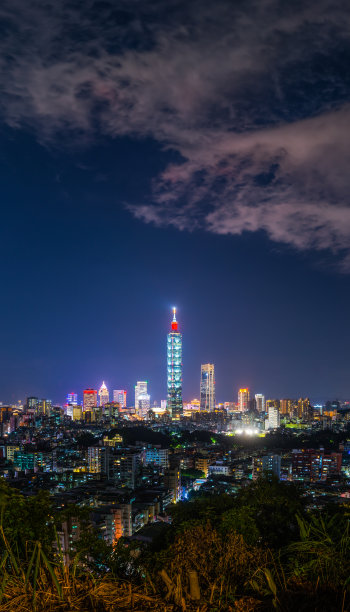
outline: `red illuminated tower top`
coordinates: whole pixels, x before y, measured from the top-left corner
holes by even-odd
[[[176,319],[176,309],[174,306],[173,311],[173,319],[171,325],[172,332],[173,331],[178,331],[178,323]]]

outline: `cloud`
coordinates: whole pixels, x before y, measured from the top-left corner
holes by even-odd
[[[113,3],[88,1],[82,6],[73,2],[34,2],[29,5],[23,0],[11,0],[0,6],[0,23],[3,33],[0,44],[1,116],[11,127],[35,130],[42,143],[54,143],[63,133],[88,143],[97,136],[142,138],[152,137],[165,148],[178,152],[179,162],[168,165],[161,176],[153,177],[153,192],[138,206],[128,206],[137,218],[163,226],[172,225],[181,230],[203,229],[220,234],[265,231],[271,240],[291,245],[298,249],[329,250],[342,258],[341,266],[347,269],[350,236],[349,171],[350,80],[348,74],[350,55],[350,14],[346,2],[328,1],[287,3],[275,0],[237,2],[219,1],[214,5],[206,1],[141,3],[135,0],[119,1],[117,11]]]

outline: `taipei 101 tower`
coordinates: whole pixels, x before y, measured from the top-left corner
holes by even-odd
[[[183,411],[182,394],[182,335],[178,330],[178,323],[176,319],[176,309],[173,307],[173,319],[171,323],[171,330],[167,336],[167,409],[170,413],[172,419],[179,419]]]

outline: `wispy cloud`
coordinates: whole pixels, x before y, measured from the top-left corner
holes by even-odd
[[[0,7],[1,40],[0,45],[0,85],[2,92],[0,109],[3,120],[15,128],[26,127],[35,130],[42,141],[53,142],[62,132],[91,141],[97,133],[108,136],[153,137],[163,146],[178,151],[180,162],[167,167],[161,176],[153,177],[153,195],[138,206],[129,207],[136,217],[160,225],[173,225],[183,231],[200,227],[219,234],[237,234],[264,230],[272,240],[288,244],[298,249],[327,249],[340,255],[343,269],[349,267],[350,238],[349,173],[350,80],[348,74],[350,55],[350,12],[346,3],[327,0],[287,3],[276,0],[210,3],[206,1],[141,3],[135,0],[116,3],[86,1],[85,6],[69,2],[26,3],[22,0],[10,0]]]

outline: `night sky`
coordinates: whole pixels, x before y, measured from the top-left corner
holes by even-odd
[[[130,395],[137,380],[148,380],[152,401],[166,398],[166,336],[175,304],[183,337],[183,385],[185,402],[199,395],[200,363],[215,363],[218,401],[235,401],[240,385],[275,398],[309,396],[314,401],[350,397],[350,10],[348,1],[290,2],[270,0],[104,1],[4,0],[0,6],[0,118],[1,244],[0,401],[11,403],[32,394],[62,403],[67,393],[106,382],[109,388],[126,388]]]

